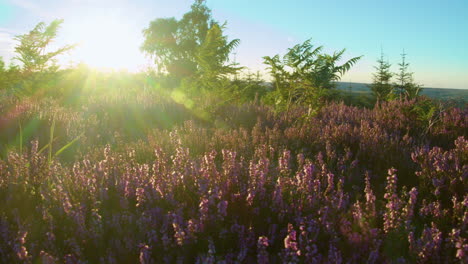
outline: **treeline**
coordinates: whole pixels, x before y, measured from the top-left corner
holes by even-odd
[[[189,108],[212,108],[227,103],[243,103],[256,100],[273,107],[278,111],[287,111],[294,105],[307,106],[313,114],[330,101],[343,101],[348,104],[371,108],[378,102],[393,100],[405,100],[418,98],[422,87],[414,81],[404,54],[397,73],[392,73],[388,62],[384,60],[383,52],[377,62],[376,71],[373,76],[373,83],[370,87],[373,93],[373,98],[352,98],[334,88],[336,84],[363,56],[358,56],[342,63],[345,49],[329,54],[325,53],[322,46],[314,46],[310,39],[288,49],[284,55],[264,56],[263,60],[272,78],[272,82],[266,82],[259,73],[255,74],[232,60],[232,52],[241,43],[239,39],[229,39],[224,32],[226,25],[213,19],[211,11],[206,5],[205,0],[195,0],[190,9],[181,19],[171,18],[158,18],[150,22],[148,27],[143,30],[144,40],[141,46],[141,51],[153,60],[155,66],[146,71],[134,74],[130,73],[100,73],[82,64],[61,70],[57,64],[57,57],[74,49],[76,45],[69,45],[50,51],[50,44],[56,37],[63,20],[56,20],[49,24],[39,23],[31,32],[15,37],[19,44],[15,47],[16,59],[21,65],[10,64],[8,68],[0,59],[0,91],[18,98],[50,96],[69,102],[88,97],[89,93],[110,93],[114,91],[137,92],[142,89],[155,90],[170,97]]]

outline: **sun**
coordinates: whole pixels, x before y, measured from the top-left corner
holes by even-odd
[[[141,29],[131,21],[129,17],[116,14],[102,15],[86,16],[79,20],[71,21],[69,25],[64,25],[63,29],[68,28],[64,34],[64,42],[78,44],[76,48],[71,54],[69,59],[75,62],[83,62],[91,67],[105,69],[120,69],[135,70],[145,63],[145,59],[139,50],[143,38],[141,35]]]

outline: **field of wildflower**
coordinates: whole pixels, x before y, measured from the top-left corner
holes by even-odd
[[[306,108],[296,107],[280,113],[256,102],[239,106],[226,104],[206,114],[191,110],[150,93],[127,98],[112,97],[75,105],[62,105],[51,99],[39,101],[2,98],[0,109],[0,263],[316,263],[468,263],[468,108],[447,108],[432,119],[419,118],[413,107],[419,100],[384,102],[371,110],[332,102],[313,115]]]

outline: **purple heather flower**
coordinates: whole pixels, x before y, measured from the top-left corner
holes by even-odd
[[[266,250],[269,245],[268,240],[269,239],[265,236],[260,236],[257,243],[257,263],[262,264],[268,264],[269,262],[269,258],[267,250]]]
[[[227,216],[227,213],[228,201],[224,200],[222,201],[220,201],[217,206],[218,210],[218,214],[223,218]]]
[[[151,249],[148,245],[142,244],[140,244],[139,247],[140,248],[139,259],[140,264],[150,264],[154,263],[152,259],[151,258]]]

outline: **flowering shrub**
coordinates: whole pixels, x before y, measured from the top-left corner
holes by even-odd
[[[32,140],[25,152],[10,151],[0,164],[0,263],[174,263],[415,263],[468,263],[468,142],[463,127],[464,114],[452,119],[446,116],[424,137],[417,137],[422,130],[418,122],[412,122],[412,112],[398,110],[407,106],[408,102],[390,102],[372,110],[333,104],[326,106],[316,116],[307,116],[307,109],[293,109],[287,114],[275,113],[265,106],[248,105],[243,108],[230,107],[224,113],[221,108],[210,124],[189,117],[187,112],[169,127],[159,127],[148,121],[144,135],[131,135],[113,124],[117,114],[112,111],[96,119],[86,118],[101,111],[99,107],[81,112],[51,105],[58,121],[71,130],[80,127],[85,134],[74,156],[50,161],[40,150],[40,141]],[[46,122],[47,111],[41,116],[36,113],[45,107],[31,103],[27,109],[2,116],[4,124],[14,124],[17,118],[33,117]],[[438,146],[436,139],[446,135],[452,147]],[[255,113],[256,119],[246,118],[247,113]],[[71,134],[64,132],[59,136],[72,138]],[[96,133],[106,136],[96,140]],[[149,101],[148,109],[156,109]],[[152,118],[141,116],[146,121]]]

